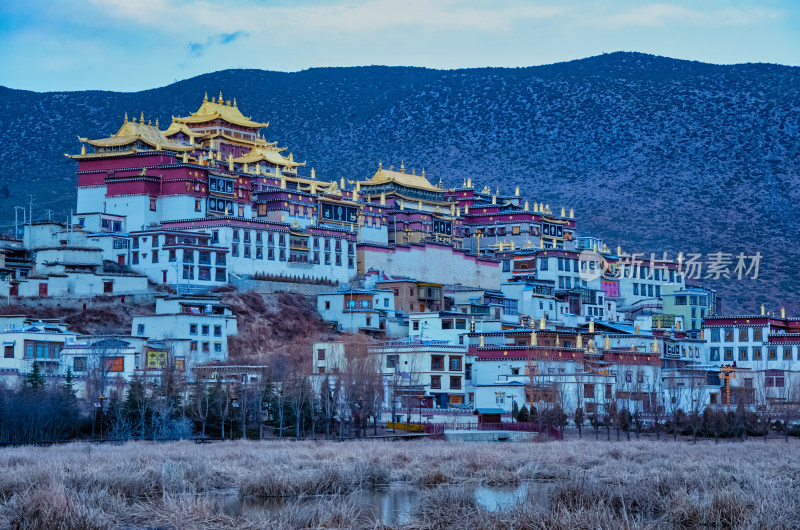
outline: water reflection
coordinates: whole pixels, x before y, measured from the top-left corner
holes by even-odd
[[[366,523],[378,523],[389,526],[409,524],[422,501],[427,495],[435,495],[447,488],[456,488],[473,495],[477,504],[487,511],[493,512],[511,509],[521,503],[530,502],[542,507],[544,501],[546,484],[537,482],[529,482],[514,486],[461,486],[444,485],[433,488],[422,488],[414,485],[400,484],[391,485],[382,490],[361,490],[339,497],[361,508],[361,519]],[[237,516],[250,512],[266,512],[275,517],[281,510],[299,507],[307,507],[336,498],[331,496],[309,496],[294,498],[274,498],[260,499],[240,498],[233,492],[212,496],[218,510],[229,515]]]

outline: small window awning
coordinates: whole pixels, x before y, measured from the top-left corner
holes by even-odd
[[[504,414],[507,412],[503,409],[499,408],[476,408],[473,413],[474,414],[476,415],[481,414]]]

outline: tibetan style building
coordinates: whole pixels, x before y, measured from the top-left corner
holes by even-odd
[[[513,196],[475,190],[470,179],[454,190],[444,188],[441,179],[434,186],[423,172],[385,169],[381,163],[372,178],[334,181],[317,180],[313,169],[303,176],[298,172],[306,165],[261,134],[269,125],[244,116],[237,103],[219,98],[204,98],[198,110],[184,117],[175,117],[165,130],[143,116],[124,120],[118,131],[106,139],[82,139],[80,154],[67,155],[78,162],[78,202],[73,222],[89,232],[107,235],[103,258],[134,267],[155,282],[201,288],[227,282],[229,273],[238,277],[261,274],[343,282],[370,268],[377,268],[389,274],[409,274],[443,284],[456,282],[499,288],[501,266],[496,253],[524,248],[574,249],[575,222],[573,212],[555,215],[548,205],[522,202],[518,187]]]

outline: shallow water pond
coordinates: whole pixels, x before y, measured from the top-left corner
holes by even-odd
[[[443,493],[448,489],[456,489],[473,496],[477,504],[487,511],[493,512],[508,509],[520,503],[530,502],[542,508],[546,500],[547,484],[542,482],[528,482],[518,485],[508,486],[458,485],[443,485],[427,488],[406,484],[392,484],[380,490],[359,490],[345,495],[333,496],[310,496],[260,499],[241,498],[234,492],[210,495],[208,499],[213,501],[221,512],[235,516],[256,511],[264,511],[276,516],[282,509],[311,508],[316,504],[338,500],[349,503],[359,510],[361,520],[389,525],[400,525],[408,523],[412,520],[420,504],[427,497]]]

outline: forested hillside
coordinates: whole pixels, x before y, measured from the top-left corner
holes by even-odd
[[[762,301],[773,311],[785,304],[791,315],[800,313],[800,290],[795,264],[800,254],[793,243],[800,230],[797,183],[800,170],[800,68],[759,64],[721,66],[629,53],[616,53],[555,65],[513,69],[489,68],[447,71],[399,67],[328,68],[289,73],[248,70],[220,71],[144,92],[120,93],[94,91],[44,94],[0,88],[0,196],[7,202],[0,225],[13,225],[14,205],[28,205],[32,194],[34,218],[46,217],[49,208],[62,220],[74,204],[75,164],[62,154],[79,150],[77,136],[102,137],[117,131],[125,112],[169,125],[171,115],[185,115],[197,109],[205,92],[236,99],[244,114],[271,123],[265,134],[314,167],[319,178],[366,178],[374,172],[379,162],[426,170],[429,179],[454,186],[466,178],[510,192],[517,183],[532,200],[575,208],[581,234],[596,234],[628,251],[762,253],[759,280],[714,282],[726,311],[754,312]]]

